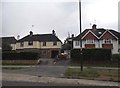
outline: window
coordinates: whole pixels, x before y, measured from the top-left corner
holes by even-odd
[[[53,42],[53,46],[57,45],[57,42]]]
[[[43,46],[46,46],[46,42],[43,42]]]
[[[94,40],[86,40],[86,44],[94,44]]]
[[[21,42],[20,45],[20,47],[23,47],[24,46],[24,42]]]
[[[103,43],[107,44],[111,44],[112,42],[112,40],[110,39],[105,39],[104,38]]]
[[[33,45],[33,41],[29,41],[28,44],[29,45]]]
[[[78,46],[80,46],[80,41],[76,41],[75,45]]]

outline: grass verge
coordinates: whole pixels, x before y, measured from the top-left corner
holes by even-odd
[[[83,64],[84,66],[88,66],[99,67],[113,67],[120,68],[119,62],[115,62],[105,61],[87,61],[85,62],[84,60]],[[77,61],[71,60],[70,63],[71,66],[80,66],[81,64],[79,63],[81,63],[78,59]]]
[[[78,78],[93,79],[101,80],[112,81],[120,81],[120,79],[117,78],[119,78],[118,71],[119,70],[101,70],[89,69],[85,69],[81,72],[79,68],[69,68],[65,71],[64,75],[65,77],[72,78]]]

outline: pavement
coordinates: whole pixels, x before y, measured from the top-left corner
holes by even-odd
[[[50,84],[66,84],[70,85],[68,84],[72,85],[70,84],[76,85],[80,85],[95,86],[119,86],[118,82],[114,82],[104,81],[91,80],[81,79],[72,79],[64,78],[50,77],[46,77],[42,76],[38,77],[39,76],[34,76],[23,74],[8,73],[3,73],[2,76],[2,81],[9,81],[24,82],[35,82],[39,83],[37,82],[42,83],[43,83],[47,84],[45,83]]]

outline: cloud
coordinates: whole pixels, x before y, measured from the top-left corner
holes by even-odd
[[[3,2],[2,3],[2,23],[3,29],[2,27],[3,32],[3,36],[15,36],[19,35],[22,37],[26,36],[29,32],[31,29],[35,34],[50,33],[53,29],[55,30],[58,37],[63,40],[64,39],[67,37],[68,33],[68,32],[72,34],[78,35],[79,33],[79,16],[78,0],[77,0],[74,2],[59,2],[59,3],[55,1],[56,2],[37,2],[36,0],[34,1],[28,2],[30,1],[26,0],[23,2],[22,2],[19,0],[15,1],[13,0],[13,2],[7,2],[9,1]],[[117,10],[117,2],[113,2],[113,0],[109,0],[109,2],[104,0],[104,2],[100,0],[94,1],[96,0],[82,0],[82,30],[86,29],[87,28],[91,28],[90,23],[92,23],[92,25],[95,21],[93,20],[96,20],[98,27],[112,28],[116,30],[117,30],[117,24],[118,20],[117,15],[118,17]],[[35,25],[33,28],[32,25]],[[107,7],[106,5],[107,3]]]

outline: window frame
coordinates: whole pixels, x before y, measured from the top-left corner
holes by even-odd
[[[76,41],[75,44],[75,46],[80,46],[80,41]]]
[[[112,44],[113,43],[112,39],[104,39],[103,42],[103,44]]]
[[[95,44],[95,40],[93,39],[87,39],[86,42],[86,44]]]

